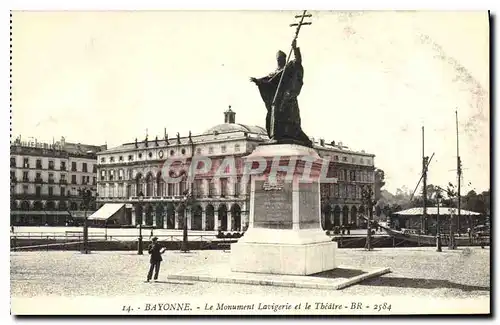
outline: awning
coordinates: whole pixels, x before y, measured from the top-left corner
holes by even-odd
[[[415,207],[417,208],[412,208],[405,210],[393,213],[395,215],[406,216],[419,215],[423,215],[423,207]],[[458,211],[456,208],[444,207],[439,207],[439,214],[443,216],[452,215],[450,214],[457,215]],[[478,216],[481,214],[476,212],[461,209],[460,212],[462,216]],[[438,210],[437,207],[426,207],[426,215],[437,215]]]
[[[88,217],[89,220],[107,220],[112,217],[123,207],[124,207],[124,204],[110,203],[108,203],[103,205],[100,209]]]

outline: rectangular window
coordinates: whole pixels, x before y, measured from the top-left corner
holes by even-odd
[[[75,175],[70,176],[72,177],[72,184],[77,184],[77,176]]]
[[[77,162],[72,162],[72,171],[77,171]]]
[[[227,178],[221,178],[220,181],[220,195],[221,197],[225,197],[227,194],[227,185],[228,181]]]
[[[30,168],[29,162],[29,158],[24,158],[23,161],[23,168]]]
[[[195,182],[195,191],[194,195],[199,197],[203,195],[202,191],[202,187],[203,181],[202,179],[196,179]]]
[[[10,178],[11,182],[15,181],[16,177],[15,176],[15,171],[10,171]]]
[[[109,172],[109,179],[111,182],[114,178],[114,172],[115,171],[111,170]]]
[[[241,178],[242,177],[238,177],[237,176],[236,181],[234,185],[234,194],[235,196],[239,196],[240,194]]]
[[[215,194],[216,190],[215,189],[215,182],[212,178],[212,180],[209,180],[209,191],[208,196],[211,197]]]
[[[36,192],[36,196],[41,196],[41,188],[42,187],[38,186],[36,188],[35,194]]]
[[[29,186],[27,185],[23,185],[23,194],[27,195],[28,193],[29,195]]]
[[[107,171],[103,170],[101,172],[101,181],[104,181],[106,177],[106,172]]]
[[[87,163],[82,163],[82,172],[88,172],[87,169]]]
[[[28,171],[24,171],[23,174],[23,180],[24,182],[28,182],[29,180],[29,173]]]
[[[61,161],[60,164],[60,170],[62,171],[66,171],[66,163],[65,161]]]
[[[91,184],[96,185],[97,183],[97,177],[93,177],[93,183]]]
[[[53,160],[49,160],[48,165],[48,169],[50,170],[54,170],[54,162]]]
[[[10,157],[10,167],[16,167],[16,158],[14,157]]]
[[[49,196],[53,196],[53,187],[49,187],[48,190],[48,194]]]
[[[337,184],[333,184],[334,196],[334,197],[338,198],[339,196],[339,185]]]
[[[210,148],[209,146],[209,154],[213,154],[214,150],[215,149],[211,146]]]
[[[41,159],[37,159],[36,162],[36,169],[42,169],[42,163]]]
[[[42,182],[41,173],[36,173],[35,182]]]
[[[239,152],[240,150],[240,145],[239,144],[235,144],[235,148],[234,146],[235,150],[235,152]]]
[[[123,170],[121,169],[120,168],[118,175],[119,173],[118,178],[119,180],[123,180],[124,176],[123,174]]]
[[[61,196],[65,196],[65,191],[66,193],[65,187],[61,187],[60,190],[60,194]]]
[[[86,185],[86,177],[85,176],[81,176],[81,183],[82,185]]]
[[[174,194],[174,188],[175,184],[172,183],[168,183],[167,190],[168,188],[168,192],[167,195],[169,196],[173,196]]]
[[[93,166],[93,173],[97,173],[97,166],[95,163]]]
[[[48,176],[48,183],[53,184],[54,182],[54,175],[53,173],[49,173]]]

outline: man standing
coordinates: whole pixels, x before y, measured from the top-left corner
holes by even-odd
[[[150,266],[149,271],[147,277],[147,281],[148,283],[151,279],[153,275],[153,271],[155,271],[154,278],[155,282],[158,278],[160,267],[160,265],[162,261],[162,257],[161,255],[166,251],[166,247],[162,247],[158,242],[158,237],[154,236],[152,239],[152,243],[149,245],[148,250],[149,254],[151,255],[150,260]]]

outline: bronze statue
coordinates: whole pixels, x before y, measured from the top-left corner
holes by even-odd
[[[256,84],[267,109],[266,124],[266,129],[270,138],[278,143],[297,144],[309,147],[312,147],[312,143],[308,136],[302,131],[299,107],[297,98],[300,93],[303,83],[303,72],[302,59],[300,50],[296,45],[296,38],[292,43],[292,47],[295,59],[286,64],[286,54],[280,50],[277,54],[277,59],[278,69],[267,76],[260,78],[250,78],[250,80]],[[273,120],[273,101],[276,95]],[[274,119],[274,130],[271,124]]]
[[[192,139],[192,134],[190,130],[189,132],[189,136],[188,136],[190,144],[191,143],[193,142]]]
[[[181,143],[180,136],[179,132],[177,132],[177,143],[180,144]]]

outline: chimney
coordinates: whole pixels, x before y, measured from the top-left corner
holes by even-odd
[[[321,146],[325,146],[325,140],[324,139],[320,139],[320,144]]]
[[[236,113],[231,110],[231,106],[229,106],[228,110],[224,112],[224,123],[234,124],[235,122],[235,115]]]

